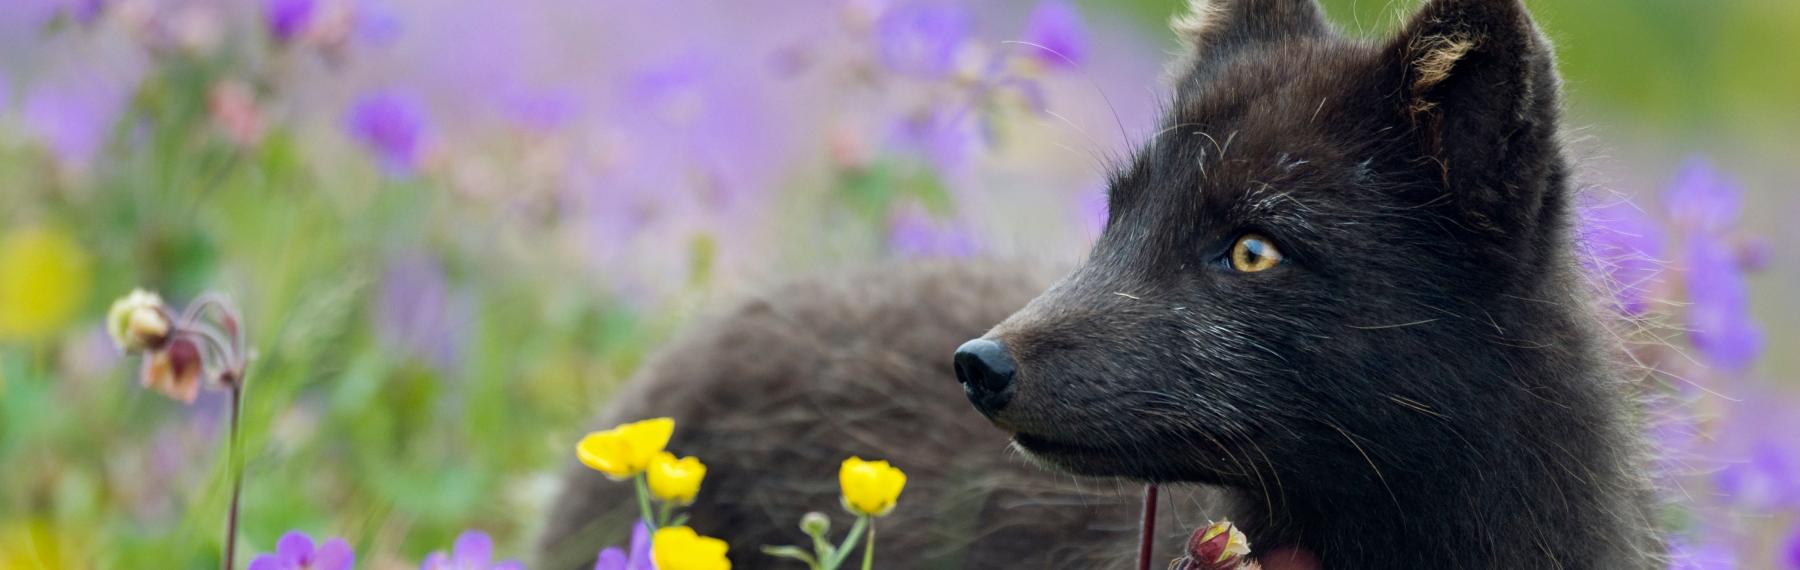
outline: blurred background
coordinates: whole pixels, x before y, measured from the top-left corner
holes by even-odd
[[[136,358],[121,357],[101,325],[110,301],[139,286],[181,306],[208,289],[236,299],[255,352],[244,411],[247,466],[240,562],[291,530],[349,540],[363,568],[409,568],[468,528],[492,534],[499,555],[520,558],[590,415],[653,349],[709,304],[788,276],[891,258],[986,255],[1076,261],[1100,228],[1104,174],[1154,128],[1177,0],[511,0],[6,0],[0,3],[0,568],[218,567],[227,494],[221,392],[185,403],[139,387]],[[1800,350],[1799,249],[1800,169],[1800,4],[1789,0],[1529,0],[1561,54],[1572,143],[1588,187],[1582,231],[1595,281],[1612,284],[1621,334],[1648,375],[1679,568],[1800,568]],[[1420,1],[1328,0],[1329,13],[1349,32],[1379,38]]]

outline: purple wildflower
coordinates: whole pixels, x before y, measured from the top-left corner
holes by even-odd
[[[1024,36],[1026,42],[1034,45],[1026,46],[1034,59],[1052,68],[1074,68],[1085,61],[1088,47],[1087,33],[1080,14],[1067,0],[1044,0],[1033,9],[1029,16]]]
[[[83,69],[65,77],[38,85],[24,96],[20,111],[26,129],[40,138],[63,163],[79,168],[90,165],[104,148],[128,101],[129,84],[117,80],[116,71],[101,69]]]
[[[1620,200],[1607,204],[1586,206],[1580,209],[1581,227],[1579,231],[1580,238],[1587,248],[1587,255],[1580,261],[1591,274],[1604,280],[1613,294],[1621,313],[1634,316],[1643,314],[1658,283],[1664,251],[1663,232],[1660,226],[1628,201]]]
[[[1788,395],[1757,384],[1738,385],[1727,413],[1712,442],[1721,449],[1708,450],[1708,456],[1729,458],[1729,462],[1712,477],[1717,490],[1733,504],[1764,510],[1786,509],[1800,506],[1800,448],[1792,436],[1800,427],[1800,419],[1787,413],[1796,407],[1796,400]]]
[[[1751,318],[1747,287],[1735,253],[1728,245],[1711,236],[1690,236],[1685,246],[1687,262],[1685,279],[1690,306],[1687,313],[1687,322],[1691,341],[1713,367],[1734,374],[1740,374],[1747,370],[1762,351],[1762,334]]]
[[[318,0],[265,0],[263,5],[265,22],[270,35],[280,42],[290,42],[307,32],[318,11]]]
[[[896,214],[890,224],[888,246],[893,253],[901,257],[967,257],[976,253],[978,248],[974,236],[968,230],[953,222],[941,222],[932,218],[919,208],[904,208]]]
[[[610,547],[600,551],[594,570],[654,570],[650,549],[650,534],[647,526],[640,521],[634,525],[631,536],[629,553],[617,547]]]
[[[516,561],[494,563],[492,559],[493,544],[490,536],[478,530],[470,530],[461,534],[455,542],[449,555],[442,551],[434,552],[425,559],[421,566],[421,570],[523,570],[523,564]]]
[[[332,538],[317,546],[309,535],[298,531],[290,531],[279,539],[274,553],[262,554],[251,561],[246,570],[350,570],[354,565],[354,554],[347,542],[340,538]]]
[[[401,19],[390,3],[378,0],[365,0],[358,3],[355,16],[356,34],[365,44],[378,46],[390,44],[399,37],[403,29]]]
[[[1772,439],[1772,435],[1759,434],[1759,439],[1753,443],[1747,460],[1729,465],[1714,475],[1714,481],[1720,492],[1729,497],[1736,503],[1761,507],[1776,507],[1800,504],[1800,463],[1791,451]]]
[[[376,328],[384,343],[414,357],[423,358],[441,369],[449,369],[455,364],[460,345],[458,320],[462,317],[442,268],[435,259],[423,254],[401,255],[390,261],[382,281],[376,314]]]
[[[1676,540],[1669,546],[1670,570],[1735,570],[1739,567],[1736,555],[1729,546],[1715,542],[1709,542],[1698,545]]]
[[[107,5],[107,0],[64,0],[63,11],[75,22],[84,25],[94,24],[104,13]]]
[[[1671,219],[1680,230],[1696,234],[1718,234],[1728,230],[1736,223],[1742,208],[1741,192],[1736,182],[1731,180],[1704,159],[1692,158],[1685,163],[1665,195],[1665,202]]]
[[[1800,569],[1800,525],[1797,525],[1785,542],[1782,555],[1783,560],[1786,564],[1787,568],[1794,569]]]
[[[942,176],[961,172],[968,159],[977,149],[981,142],[981,136],[975,124],[977,118],[972,113],[952,108],[935,108],[923,113],[904,116],[893,126],[890,139],[896,150],[919,158],[931,166]]]
[[[426,120],[422,105],[413,98],[394,92],[379,91],[366,94],[355,103],[348,117],[347,127],[353,137],[370,149],[389,173],[399,175],[409,174],[417,168],[423,154]]]
[[[778,138],[783,126],[770,121],[770,109],[758,99],[756,79],[735,73],[727,59],[712,55],[695,53],[643,68],[633,74],[626,95],[625,117],[617,122],[630,132],[634,163],[626,165],[638,189],[665,198],[670,192],[671,180],[684,179],[697,183],[700,210],[717,213],[728,212],[753,203],[750,198],[763,187],[784,141]]]
[[[908,3],[890,8],[877,23],[880,59],[883,65],[896,72],[931,77],[942,77],[954,68],[957,52],[972,30],[969,14],[961,6],[926,3]]]

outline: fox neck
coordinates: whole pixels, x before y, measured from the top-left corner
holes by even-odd
[[[1662,545],[1655,533],[1654,495],[1643,476],[1636,433],[1622,397],[1609,393],[1605,381],[1589,378],[1558,391],[1511,383],[1520,402],[1532,402],[1537,411],[1481,418],[1494,425],[1471,425],[1426,451],[1385,449],[1379,444],[1365,445],[1363,473],[1284,473],[1286,495],[1273,500],[1261,489],[1238,489],[1236,513],[1258,553],[1291,546],[1315,554],[1327,569],[1395,568],[1649,568],[1662,558]],[[1357,481],[1353,486],[1321,481],[1330,490],[1308,491],[1309,479]],[[1412,460],[1382,456],[1396,452],[1416,454]]]

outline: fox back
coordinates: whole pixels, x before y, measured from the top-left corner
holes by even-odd
[[[888,427],[902,442],[866,451],[908,465],[963,464],[991,470],[986,489],[1031,488],[1068,479],[1015,469],[1016,462],[956,462],[1003,455],[995,446],[905,445],[905,434],[952,433],[971,442],[1005,441],[1035,464],[1082,476],[1197,485],[1214,491],[1189,519],[1230,517],[1245,529],[1257,551],[1304,552],[1326,568],[1655,568],[1663,558],[1634,401],[1575,259],[1570,165],[1560,144],[1558,77],[1551,48],[1519,0],[1430,0],[1394,37],[1373,41],[1346,37],[1325,20],[1315,0],[1212,0],[1177,23],[1189,52],[1174,68],[1174,95],[1163,126],[1111,181],[1107,225],[1086,262],[1022,307],[1002,294],[928,306],[884,304],[903,315],[1011,316],[954,352],[954,369],[969,403],[872,395],[938,393],[953,368],[942,356],[963,339],[913,339],[942,345],[939,357],[874,354],[782,382],[807,383],[811,375],[867,392],[825,408],[769,402],[766,391],[716,384],[760,405],[682,420],[733,426],[730,438],[780,443],[791,452],[848,435],[802,432],[772,418],[801,423],[905,406],[911,423]],[[1089,499],[1067,507],[1073,518],[1056,528],[1008,526],[1046,515],[977,499],[971,533],[1030,528],[1013,540],[969,546],[998,560],[1027,560],[1044,545],[1086,545],[1128,560],[1130,514],[1118,499]],[[816,333],[736,359],[707,355],[704,364],[728,370],[818,350]],[[982,281],[953,273],[882,282],[929,289]],[[785,324],[858,343],[864,336],[817,319]],[[737,517],[718,531],[727,536],[789,521]],[[614,409],[615,420],[662,413],[656,405]],[[830,468],[796,462],[810,480],[829,482]],[[677,386],[697,382],[680,376],[652,370],[652,382]],[[997,436],[966,431],[969,417],[985,417]],[[957,493],[927,491],[946,514]],[[1062,557],[1049,565],[1088,569],[1099,564]],[[924,548],[886,559],[910,568]],[[779,471],[739,475],[773,481],[798,474]],[[714,457],[762,448],[719,445]],[[592,515],[564,509],[557,526]],[[901,366],[916,373],[854,375]],[[858,302],[816,296],[803,303]],[[1011,269],[969,269],[978,276]]]

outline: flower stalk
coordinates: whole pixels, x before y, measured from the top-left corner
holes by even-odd
[[[145,356],[139,379],[142,385],[180,402],[191,404],[202,387],[228,391],[227,469],[231,485],[222,562],[224,570],[234,569],[244,471],[241,438],[242,393],[250,356],[241,326],[240,312],[224,296],[214,293],[202,294],[177,318],[157,294],[138,289],[114,302],[108,313],[108,331],[121,351]]]
[[[1144,503],[1142,509],[1142,521],[1140,527],[1140,545],[1137,566],[1138,570],[1149,570],[1152,562],[1157,509],[1158,505],[1158,486],[1154,484],[1147,484],[1144,493]]]

